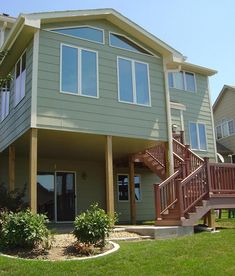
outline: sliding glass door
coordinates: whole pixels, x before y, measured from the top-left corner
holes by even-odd
[[[73,221],[75,217],[75,172],[54,172],[56,173],[39,172],[37,179],[37,207],[38,213],[43,213],[47,215],[50,221],[59,222]]]

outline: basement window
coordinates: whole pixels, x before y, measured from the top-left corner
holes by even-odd
[[[129,201],[129,175],[127,174],[118,174],[117,177],[118,198],[118,201]],[[135,199],[136,201],[140,201],[141,199],[141,192],[140,185],[141,187],[140,180],[140,175],[135,175]]]

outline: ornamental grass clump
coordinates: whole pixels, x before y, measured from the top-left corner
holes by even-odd
[[[42,214],[34,214],[29,210],[21,211],[17,213],[12,212],[4,211],[0,213],[0,248],[6,249],[23,248],[35,248],[40,246],[45,248],[49,246],[49,239],[50,231],[47,229],[46,224],[48,220],[46,216]]]
[[[106,214],[104,210],[99,208],[97,203],[92,205],[87,211],[82,213],[78,216],[75,219],[74,225],[74,229],[73,233],[79,243],[80,243],[85,247],[93,246],[95,247],[99,247],[103,248],[105,245],[105,238],[108,237],[112,227],[116,220],[116,218]]]

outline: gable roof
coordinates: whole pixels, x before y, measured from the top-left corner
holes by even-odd
[[[26,33],[31,35],[31,40],[33,35],[42,26],[40,25],[53,22],[67,22],[77,20],[86,20],[105,19],[136,38],[166,58],[168,64],[172,64],[178,66],[179,64],[186,68],[189,67],[196,72],[206,75],[212,75],[216,73],[216,71],[196,65],[185,63],[185,57],[178,51],[170,46],[135,23],[115,10],[110,8],[108,9],[77,10],[67,11],[62,11],[46,12],[26,14],[20,14],[9,34],[0,51],[9,51],[18,37],[25,37]],[[24,43],[26,47],[26,43],[30,37],[28,34],[27,39]],[[23,46],[21,41],[21,46]],[[17,46],[15,50],[17,50]],[[0,63],[1,64],[3,60]]]
[[[213,105],[213,111],[214,111],[223,97],[227,91],[235,92],[235,86],[228,85],[224,85],[217,98],[214,104]]]

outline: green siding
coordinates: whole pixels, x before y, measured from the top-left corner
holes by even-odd
[[[141,200],[136,202],[136,217],[137,221],[141,221],[154,220],[155,218],[155,210],[154,189],[153,184],[162,182],[154,173],[153,173],[147,169],[135,168],[135,175],[140,175],[141,183],[140,190],[141,188]],[[117,213],[119,218],[119,222],[124,223],[130,222],[130,201],[127,202],[118,200],[117,174],[128,174],[128,168],[118,168],[114,173],[114,194],[115,210]]]
[[[41,31],[40,34],[38,84],[37,112],[37,127],[43,128],[102,134],[108,134],[127,137],[135,137],[160,140],[167,140],[166,115],[164,85],[162,59],[160,58],[118,49],[108,45],[108,31],[114,31],[120,33],[126,33],[103,21],[85,23],[96,26],[105,29],[105,45],[87,41],[47,31]],[[59,91],[60,83],[60,43],[64,43],[97,51],[99,60],[98,64],[99,68],[99,99],[94,99],[86,97],[66,94]],[[117,56],[121,56],[135,59],[149,64],[149,69],[152,107],[146,107],[118,102],[117,60]],[[42,27],[61,27],[57,25],[48,25]],[[78,25],[77,22],[70,25]]]
[[[2,151],[30,128],[31,112],[31,101],[32,79],[32,64],[33,46],[32,41],[27,48],[26,55],[26,77],[25,92],[25,96],[18,105],[14,108],[14,81],[12,81],[10,95],[10,112],[8,116],[0,123],[1,134],[0,139],[0,151]],[[14,77],[14,69],[13,67],[12,74]]]
[[[198,154],[203,157],[205,156],[209,157],[211,161],[215,160],[215,152],[213,134],[213,127],[212,123],[210,106],[208,89],[207,84],[207,77],[202,75],[196,74],[196,78],[197,92],[191,92],[175,89],[170,89],[170,97],[172,102],[177,102],[185,105],[186,109],[183,113],[184,120],[185,136],[185,140],[186,144],[190,144],[189,131],[189,122],[194,122],[203,123],[206,125],[207,147],[207,151],[194,151]],[[172,114],[173,115],[172,122],[174,123],[176,119],[175,112],[174,110]]]

